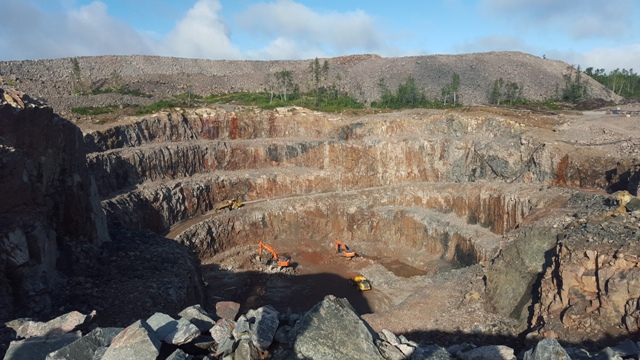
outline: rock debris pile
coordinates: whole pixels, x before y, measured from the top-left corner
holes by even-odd
[[[190,306],[179,313],[177,318],[158,312],[145,319],[136,321],[125,328],[100,327],[94,322],[95,312],[86,316],[77,312],[68,313],[45,323],[21,319],[6,324],[16,331],[17,340],[12,341],[4,360],[37,359],[57,360],[86,359],[120,360],[125,359],[221,359],[225,360],[278,359],[374,359],[397,360],[494,359],[513,360],[517,358],[527,360],[564,359],[634,359],[640,356],[640,344],[627,340],[616,346],[606,348],[594,353],[575,347],[562,347],[555,339],[547,338],[517,354],[514,349],[504,345],[455,344],[446,348],[432,343],[417,343],[385,329],[378,333],[373,332],[352,308],[348,301],[329,295],[305,314],[281,313],[267,305],[238,316],[238,303],[219,302],[216,314],[209,313],[199,305]]]

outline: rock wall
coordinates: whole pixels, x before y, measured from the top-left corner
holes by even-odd
[[[98,246],[109,239],[104,214],[100,206],[96,188],[87,170],[82,134],[76,126],[54,114],[52,109],[32,105],[0,103],[0,187],[2,191],[0,208],[0,320],[18,314],[31,316],[48,312],[61,275],[94,271],[94,262]],[[10,92],[1,90],[6,96]]]
[[[110,219],[139,228],[149,228],[161,234],[178,222],[209,212],[220,202],[232,196],[246,200],[332,191],[341,191],[416,182],[443,183],[470,183],[482,181],[496,181],[502,183],[535,183],[558,186],[606,186],[610,160],[578,157],[524,137],[521,124],[492,116],[468,117],[437,111],[422,114],[414,112],[399,113],[393,120],[383,115],[354,120],[343,117],[332,117],[296,108],[273,111],[212,112],[208,109],[182,113],[164,113],[85,135],[85,141],[97,151],[88,155],[89,168],[95,178]],[[481,218],[484,210],[478,207],[471,211]]]
[[[537,291],[541,296],[539,301],[535,302],[532,326],[537,327],[540,333],[550,332],[560,334],[572,333],[587,336],[606,333],[610,336],[637,334],[640,327],[640,266],[638,242],[638,214],[625,211],[623,206],[621,210],[611,211],[593,214],[580,214],[561,232],[550,266],[546,268]]]
[[[485,261],[495,257],[500,246],[502,234],[514,228],[534,209],[549,199],[563,196],[560,191],[541,194],[535,189],[510,186],[486,187],[444,184],[420,184],[345,192],[338,198],[330,194],[309,195],[299,201],[294,197],[253,204],[230,213],[201,217],[182,233],[177,234],[176,239],[193,249],[205,259],[231,246],[254,243],[256,239],[268,239],[275,246],[282,248],[301,245],[318,250],[331,246],[331,239],[338,238],[360,249],[362,254],[373,256],[394,255],[417,267],[426,268],[429,261],[441,259],[462,265]]]

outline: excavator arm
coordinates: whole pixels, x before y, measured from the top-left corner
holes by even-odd
[[[270,246],[260,241],[259,244],[259,255],[262,255],[262,250],[263,248],[270,252],[272,255],[274,260],[277,261],[277,264],[282,267],[288,267],[290,264],[290,259],[287,257],[278,257],[278,256],[275,250]]]
[[[349,249],[344,243],[337,239],[334,239],[334,243],[336,251],[336,253],[340,253],[343,256],[350,259],[351,258],[355,257],[356,255],[355,251]],[[341,252],[341,248],[343,249]]]

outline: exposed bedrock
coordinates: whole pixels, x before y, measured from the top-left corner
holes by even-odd
[[[54,114],[50,108],[30,107],[22,109],[0,104],[0,187],[2,191],[0,203],[0,319],[18,315],[34,315],[46,314],[51,308],[53,295],[64,275],[79,274],[93,271],[98,246],[109,239],[104,215],[100,207],[96,189],[89,175],[86,164],[82,134],[76,126]]]
[[[621,334],[637,334],[640,327],[640,250],[638,244],[640,237],[637,218],[629,213],[607,212],[596,214],[579,213],[567,227],[561,232],[551,260],[546,268],[536,289],[541,295],[534,307],[533,325],[539,327],[540,331],[567,332],[586,337],[604,333],[614,336]]]
[[[336,125],[341,135],[347,127],[350,135],[336,138],[309,140],[275,139],[216,141],[199,140],[188,142],[150,143],[134,148],[125,148],[90,154],[87,160],[103,197],[110,198],[105,205],[111,219],[134,217],[124,221],[131,224],[140,219],[139,226],[161,232],[178,222],[211,210],[214,204],[231,196],[248,200],[276,196],[346,190],[415,182],[452,182],[461,183],[485,180],[509,183],[536,183],[567,186],[604,186],[607,180],[604,169],[610,165],[608,160],[574,158],[563,152],[557,153],[550,146],[525,139],[517,130],[520,126],[512,122],[493,119],[478,120],[437,115],[418,120],[412,117],[402,121],[377,119]],[[305,116],[292,115],[291,128],[301,129],[308,125]],[[411,132],[412,136],[384,138],[378,136],[384,133],[400,135]],[[148,210],[129,214],[134,207]],[[319,116],[308,115],[314,125]],[[493,138],[491,142],[481,141],[482,136]],[[163,115],[163,121],[170,122],[171,116]],[[117,206],[125,207],[119,216]],[[427,135],[417,137],[420,131]],[[133,189],[144,182],[142,187]]]
[[[0,321],[20,317],[47,317],[71,308],[84,311],[99,310],[102,322],[118,323],[118,316],[138,316],[140,312],[157,310],[176,311],[191,303],[201,302],[203,293],[197,259],[183,246],[148,231],[131,231],[110,227],[107,231],[107,222],[95,184],[87,168],[85,145],[81,132],[77,126],[53,113],[51,109],[32,102],[28,96],[12,90],[0,88]]]
[[[486,267],[486,304],[489,311],[520,320],[521,326],[534,325],[534,304],[541,318],[563,319],[567,299],[544,298],[551,292],[562,294],[557,279],[549,285],[542,277],[552,266],[558,234],[582,202],[568,204],[578,188],[637,188],[636,163],[613,160],[610,153],[594,145],[581,145],[563,138],[543,124],[561,124],[561,120],[496,115],[489,112],[410,111],[359,116],[319,114],[302,109],[279,109],[273,112],[250,110],[229,111],[206,109],[196,111],[163,113],[136,120],[130,119],[113,128],[84,134],[95,151],[86,157],[103,199],[102,206],[110,223],[168,235],[206,259],[237,246],[253,245],[261,239],[279,248],[322,252],[331,247],[333,238],[339,238],[371,258],[392,257],[421,270],[468,266],[479,262]],[[640,327],[638,303],[625,303],[622,311],[616,302],[615,316],[625,319],[624,327]],[[215,210],[224,200],[241,199],[246,206],[230,212]],[[558,279],[554,272],[544,278]]]
[[[361,249],[364,255],[396,255],[416,267],[425,268],[426,262],[437,259],[450,261],[459,265],[467,265],[492,258],[496,255],[500,245],[501,234],[513,228],[536,207],[544,206],[545,202],[562,195],[560,190],[552,194],[539,192],[537,187],[524,189],[513,186],[494,186],[487,183],[485,187],[454,184],[418,184],[344,192],[337,196],[331,193],[289,198],[254,204],[231,214],[206,217],[177,236],[177,240],[191,247],[204,257],[209,257],[222,250],[238,244],[253,244],[258,239],[266,239],[281,247],[303,246],[317,251],[331,246],[332,238],[339,238]]]

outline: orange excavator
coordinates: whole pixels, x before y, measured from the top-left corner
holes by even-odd
[[[278,257],[278,256],[275,250],[270,246],[260,241],[259,244],[259,255],[262,255],[263,248],[270,252],[272,255],[274,260],[277,262],[278,266],[283,267],[288,267],[290,264],[290,258],[286,257]]]
[[[334,239],[334,242],[336,253],[340,253],[343,256],[349,259],[350,259],[356,256],[356,255],[355,251],[349,249],[344,243],[337,239]],[[342,247],[342,252],[341,250]]]

